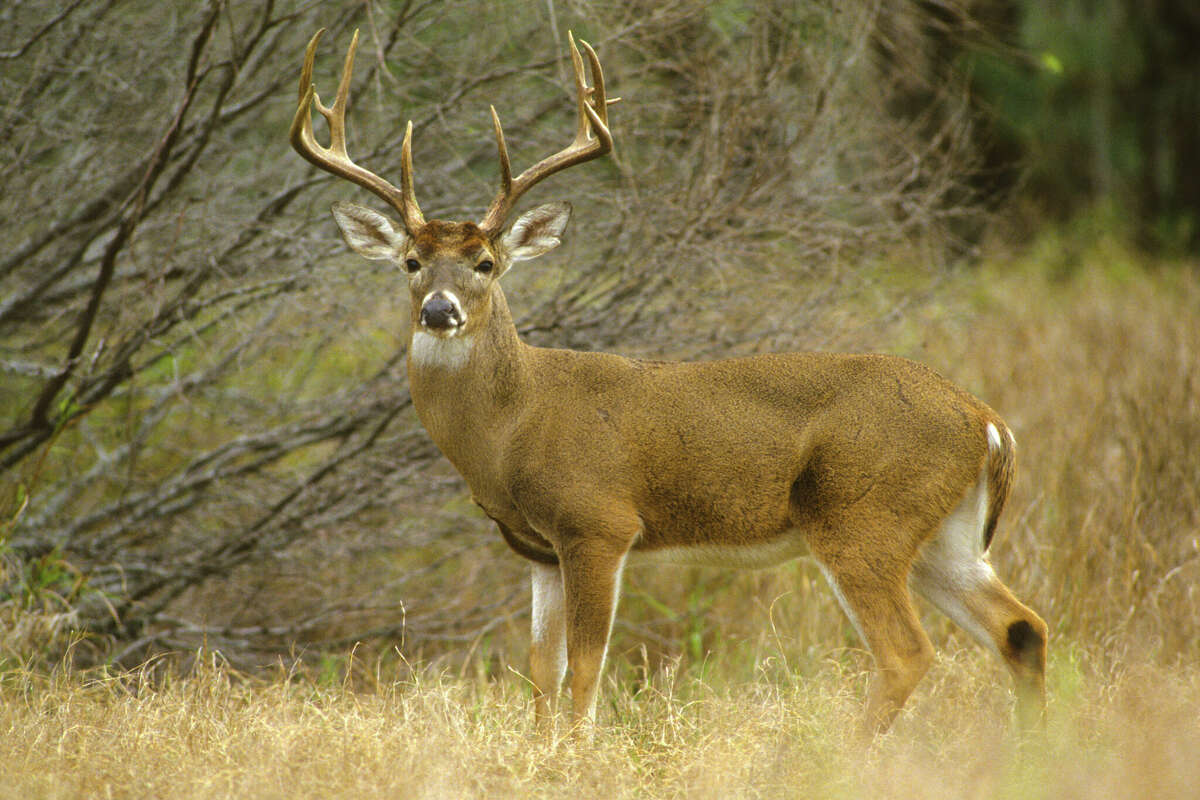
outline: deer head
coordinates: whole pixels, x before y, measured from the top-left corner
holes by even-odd
[[[607,123],[607,99],[601,67],[592,47],[580,41],[588,58],[593,86],[586,85],[582,55],[569,33],[577,96],[576,136],[569,145],[513,178],[503,132],[495,107],[491,110],[500,164],[500,188],[480,222],[425,220],[415,196],[411,154],[412,122],[408,123],[403,141],[400,188],[354,163],[346,153],[345,114],[358,35],[356,31],[348,51],[333,107],[323,106],[311,82],[315,51],[324,29],[313,35],[307,49],[299,87],[299,104],[289,133],[292,146],[312,164],[372,191],[398,212],[402,225],[397,229],[384,214],[345,201],[333,204],[332,213],[348,245],[366,259],[391,261],[408,272],[414,335],[428,335],[438,339],[469,338],[488,322],[499,289],[497,281],[514,262],[535,258],[559,245],[572,210],[568,203],[549,203],[524,213],[505,231],[504,224],[521,195],[545,178],[568,167],[602,156],[612,150],[612,139]],[[330,127],[330,144],[327,148],[315,142],[310,113],[314,105]]]

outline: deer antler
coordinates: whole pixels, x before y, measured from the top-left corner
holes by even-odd
[[[320,29],[308,43],[299,85],[299,102],[290,130],[290,141],[294,149],[309,162],[326,171],[346,179],[369,190],[390,204],[400,215],[407,230],[413,234],[425,221],[416,200],[413,188],[411,150],[412,122],[408,123],[402,146],[401,189],[395,187],[383,178],[355,164],[347,155],[345,133],[345,113],[358,36],[356,29],[346,57],[333,108],[326,107],[320,100],[311,81],[316,47],[325,29]],[[318,144],[313,135],[311,109],[313,105],[326,118],[330,131],[330,145],[326,148]]]
[[[583,62],[573,36],[569,31],[570,47],[575,76],[578,111],[576,135],[571,144],[559,152],[543,159],[513,179],[502,127],[494,105],[491,109],[500,162],[501,182],[500,188],[479,226],[490,237],[499,231],[515,204],[524,193],[545,178],[559,171],[609,153],[612,149],[613,143],[607,120],[607,106],[617,101],[606,97],[603,75],[600,63],[592,47],[585,41],[580,41],[588,57],[594,87],[588,87],[585,80]]]

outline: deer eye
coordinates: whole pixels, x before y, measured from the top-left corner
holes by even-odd
[[[409,273],[414,273],[418,271],[421,267],[420,262],[415,259],[410,258],[406,260],[405,265],[406,268]]]
[[[494,269],[494,263],[490,260],[485,260],[478,263],[475,268],[477,272],[484,274],[488,274]]]

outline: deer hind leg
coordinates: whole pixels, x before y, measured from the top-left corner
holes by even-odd
[[[1032,726],[1043,715],[1045,703],[1044,679],[1046,654],[1047,626],[1037,614],[1017,600],[995,574],[984,553],[983,531],[985,508],[982,482],[967,496],[920,552],[913,569],[912,584],[917,591],[985,647],[999,654],[1014,676],[1017,692],[1019,718],[1025,727]]]
[[[559,566],[534,562],[531,566],[531,620],[530,674],[533,685],[536,724],[540,729],[547,730],[552,727],[560,691],[567,667],[567,647],[564,588],[562,575]]]
[[[821,553],[819,545],[814,543],[813,550],[825,576],[841,605],[875,660],[875,672],[869,692],[861,733],[866,740],[887,730],[913,690],[927,671],[934,658],[932,644],[921,626],[906,585],[907,562],[876,557],[866,559],[835,553]]]
[[[968,565],[956,564],[961,569],[935,569],[926,561],[914,571],[914,585],[917,591],[985,647],[999,654],[1013,674],[1017,693],[1018,715],[1023,728],[1031,728],[1043,716],[1045,705],[1045,673],[1047,626],[1037,614],[1017,600],[995,574],[984,559]]]

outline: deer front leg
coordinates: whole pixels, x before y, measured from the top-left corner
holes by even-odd
[[[533,562],[531,572],[531,587],[532,591],[531,612],[532,621],[531,629],[530,669],[534,695],[535,719],[538,728],[547,731],[552,730],[558,697],[567,667],[567,641],[563,579],[559,566]]]
[[[628,546],[610,541],[580,542],[560,553],[566,609],[566,635],[567,657],[572,676],[573,726],[587,728],[594,722],[598,683],[604,664],[620,588],[620,583]]]

